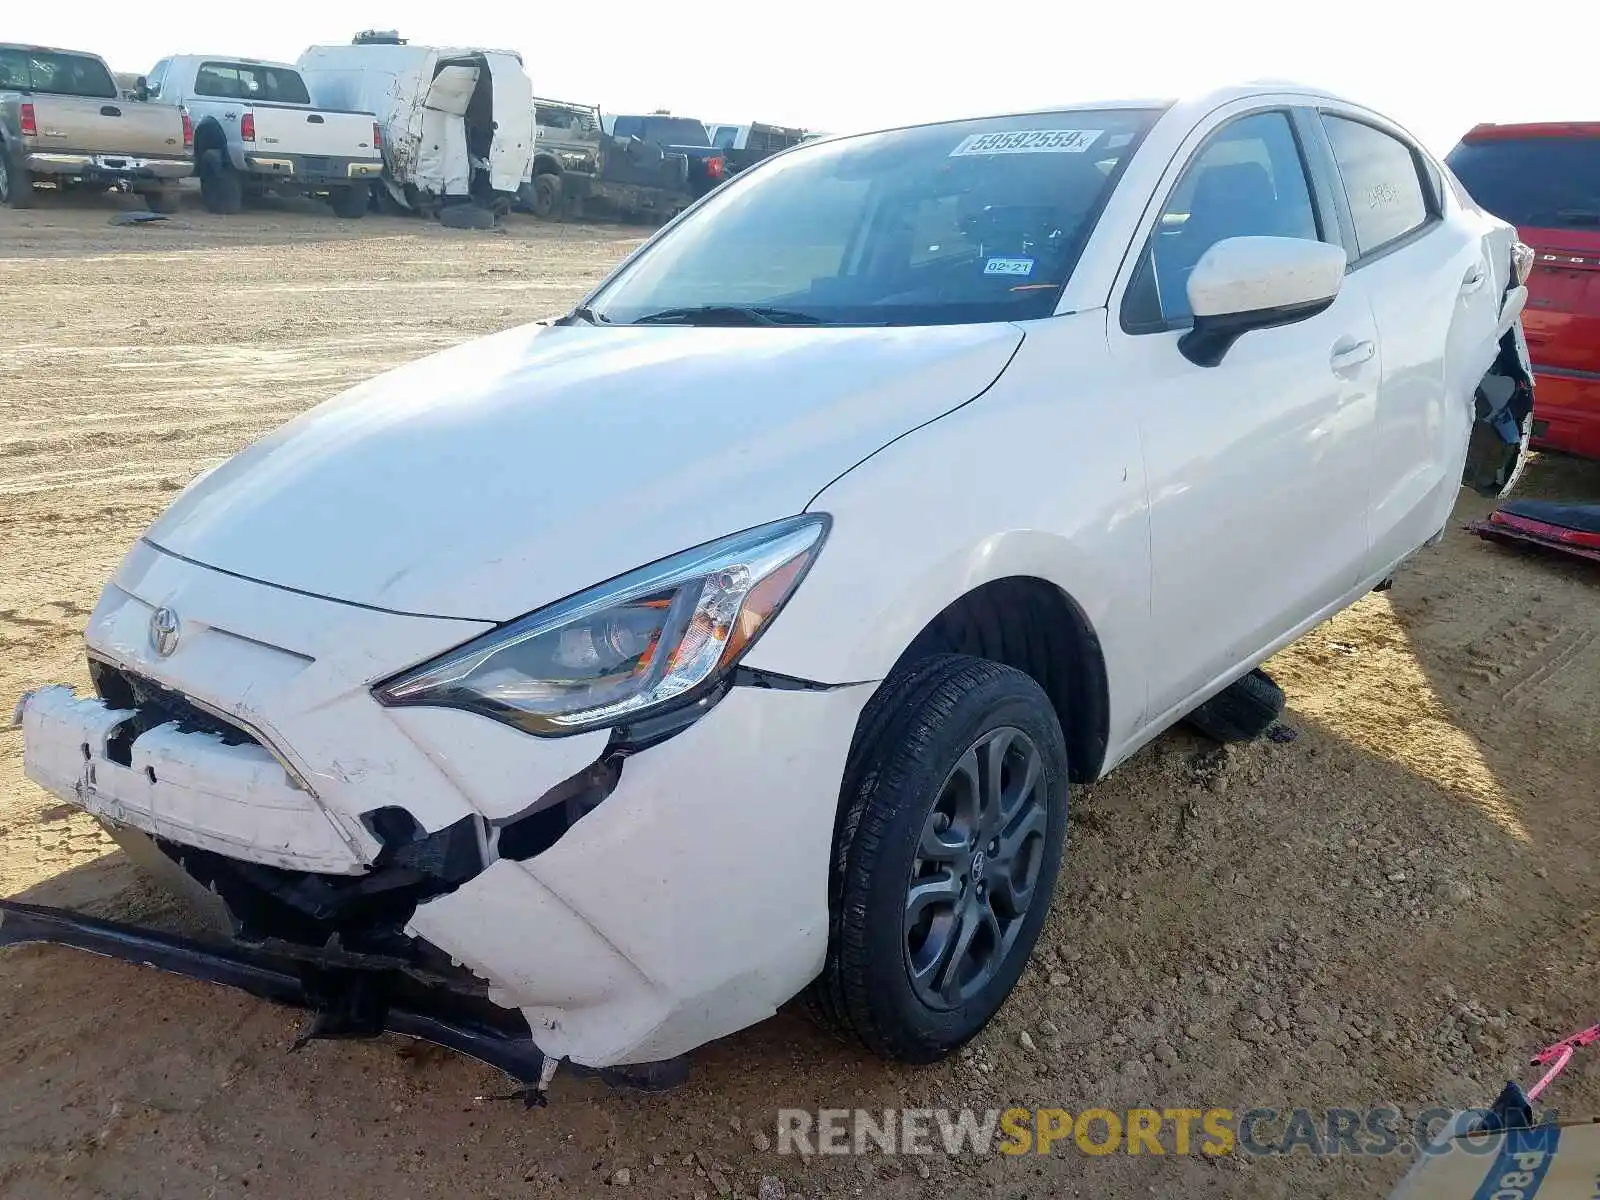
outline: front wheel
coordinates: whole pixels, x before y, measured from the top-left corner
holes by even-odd
[[[561,176],[552,174],[544,174],[536,177],[534,182],[532,207],[534,216],[541,219],[553,219],[559,216],[562,204],[563,187]]]
[[[847,763],[830,892],[830,943],[824,970],[807,995],[813,1012],[883,1057],[913,1063],[935,1062],[976,1035],[1001,1007],[1025,967],[1049,908],[1066,834],[1068,775],[1064,737],[1051,702],[1036,682],[1016,669],[968,656],[939,656],[913,664],[886,681],[864,711]]]

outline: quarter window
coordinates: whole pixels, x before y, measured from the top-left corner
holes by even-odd
[[[1222,239],[1243,236],[1272,236],[1321,241],[1303,160],[1288,115],[1279,110],[1238,118],[1215,133],[1193,159],[1168,198],[1125,301],[1124,322],[1131,331],[1145,331],[1185,324],[1193,319],[1187,295],[1188,278],[1204,253]]]
[[[1419,172],[1415,153],[1408,144],[1368,124],[1324,113],[1323,120],[1350,207],[1359,255],[1367,256],[1426,224],[1430,216],[1428,201]]]

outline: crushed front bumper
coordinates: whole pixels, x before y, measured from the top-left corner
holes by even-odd
[[[367,691],[372,679],[460,643],[482,628],[475,623],[377,612],[241,580],[141,545],[130,554],[88,621],[87,639],[101,698],[78,698],[62,687],[39,690],[20,706],[26,772],[54,793],[118,828],[154,839],[154,852],[224,901],[242,943],[268,946],[321,970],[328,945],[375,954],[402,968],[414,958],[453,960],[552,1057],[595,1068],[665,1061],[769,1016],[820,971],[828,943],[828,877],[840,778],[858,714],[874,687],[734,686],[695,721],[667,737],[632,743],[604,733],[544,740],[459,710],[382,709]],[[161,654],[152,638],[157,615],[175,620],[177,647]]]

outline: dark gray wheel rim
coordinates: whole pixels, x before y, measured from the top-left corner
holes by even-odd
[[[931,1008],[947,1010],[966,1002],[985,988],[1007,961],[1033,902],[1043,857],[1048,811],[1042,754],[1029,736],[1012,726],[987,731],[961,758],[942,785],[923,826],[904,904],[904,941],[906,965],[915,995]]]

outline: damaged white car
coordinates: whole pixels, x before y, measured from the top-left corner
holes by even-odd
[[[1532,396],[1519,322],[1529,255],[1407,132],[1364,108],[1325,94],[1254,86],[1175,103],[1117,103],[921,126],[802,145],[738,176],[655,236],[566,318],[497,334],[390,372],[306,414],[193,484],[130,550],[90,617],[86,639],[97,695],[46,686],[21,702],[27,773],[226,913],[232,942],[214,946],[14,903],[0,903],[0,940],[76,944],[231,984],[316,1010],[308,1036],[396,1031],[439,1040],[502,1066],[539,1094],[560,1060],[598,1069],[668,1063],[805,993],[820,1016],[883,1056],[931,1062],[974,1036],[1024,971],[1064,859],[1069,785],[1095,779],[1202,704],[1244,736],[1261,730],[1260,661],[1377,585],[1445,527],[1462,480],[1498,493],[1516,471]]]

